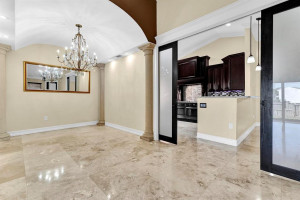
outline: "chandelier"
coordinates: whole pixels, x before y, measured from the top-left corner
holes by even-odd
[[[44,81],[54,82],[57,81],[63,77],[63,69],[59,68],[61,69],[56,68],[48,67],[47,66],[46,70],[42,71],[44,70],[39,70],[40,73],[43,80]]]
[[[92,57],[91,55],[90,57],[89,52],[88,45],[87,45],[85,40],[82,35],[81,36],[80,30],[83,26],[79,24],[74,25],[78,28],[78,32],[72,40],[71,46],[70,48],[66,47],[65,46],[65,51],[63,55],[63,58],[61,60],[59,55],[60,51],[58,49],[57,52],[57,57],[58,61],[68,67],[73,69],[77,71],[81,71],[90,70],[91,68],[96,66],[97,62],[97,57],[95,52]]]

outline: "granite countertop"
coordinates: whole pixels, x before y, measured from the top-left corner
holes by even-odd
[[[190,101],[177,101],[177,103],[197,103],[197,101],[194,102]]]
[[[258,96],[202,96],[204,97],[200,97],[197,99],[204,98],[261,98]]]

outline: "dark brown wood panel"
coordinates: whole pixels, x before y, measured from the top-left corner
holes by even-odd
[[[178,78],[179,80],[189,78],[193,78],[197,76],[197,59],[193,59],[185,62],[180,62],[178,65]]]
[[[245,53],[240,53],[236,54],[230,55],[222,59],[224,63],[224,82],[225,88],[222,89],[227,90],[244,90],[245,88]]]

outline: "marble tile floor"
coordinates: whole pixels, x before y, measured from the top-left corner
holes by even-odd
[[[158,142],[147,142],[140,140],[138,136],[115,129],[107,127],[92,126],[13,137],[10,142],[0,142],[0,200],[19,199],[37,200],[42,199],[60,200],[87,199],[126,199],[130,200],[141,199],[198,199],[202,200],[213,199],[219,200],[223,199],[262,200],[280,199],[284,200],[295,199],[300,199],[300,183],[270,176],[259,170],[259,129],[253,131],[246,141],[237,148],[196,139],[196,124],[179,122],[179,142],[177,146]]]

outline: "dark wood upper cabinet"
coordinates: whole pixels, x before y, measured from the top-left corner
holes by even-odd
[[[244,90],[245,88],[245,53],[240,53],[236,54],[230,55],[222,59],[224,63],[223,68],[224,66],[224,84],[225,88],[222,89],[227,90]]]
[[[210,57],[206,56],[202,57],[193,57],[181,60],[178,61],[178,85],[199,84],[200,82],[203,86],[203,90],[202,88],[203,95],[207,95],[207,92],[211,92],[229,90],[245,90],[245,53],[239,53],[230,55],[222,59],[223,63],[209,66],[209,61]]]
[[[213,92],[214,90],[214,85],[213,81],[214,75],[214,68],[212,67],[208,67],[207,70],[207,91],[209,92]]]
[[[206,73],[206,66],[210,65],[209,64],[209,57],[207,56],[201,57],[195,56],[197,57],[193,57],[181,60],[178,61],[178,80],[186,79],[190,79],[198,77],[204,77]]]
[[[207,68],[207,91],[210,92],[217,91],[221,91],[223,90],[222,85],[223,87],[223,64],[219,64],[215,65],[212,65],[208,67]]]

